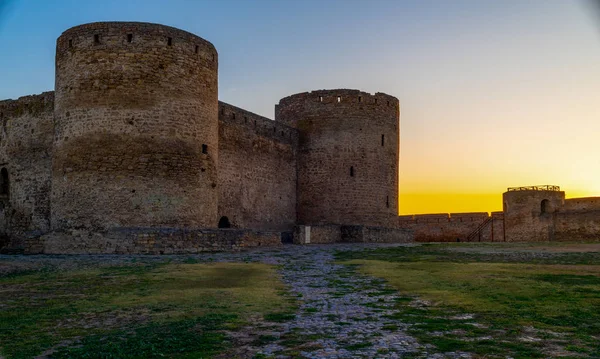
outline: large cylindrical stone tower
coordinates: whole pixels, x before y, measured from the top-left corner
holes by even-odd
[[[52,190],[52,228],[86,228],[101,229],[119,227],[216,227],[217,222],[218,66],[217,52],[211,43],[190,33],[170,27],[154,24],[126,22],[108,22],[81,25],[65,31],[57,40],[56,59],[55,137],[53,147]]]
[[[340,89],[336,90],[323,90],[297,94],[282,99],[276,107],[276,120],[299,129],[300,137],[298,157],[297,207],[299,224],[313,225],[320,224],[356,224],[393,227],[397,226],[398,206],[399,115],[399,102],[397,98],[382,93],[370,94],[356,90]]]

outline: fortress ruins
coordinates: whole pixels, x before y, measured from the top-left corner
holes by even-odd
[[[211,43],[191,33],[163,25],[131,22],[105,22],[80,25],[67,30],[57,39],[55,91],[0,102],[0,249],[30,253],[141,253],[154,254],[187,253],[297,243],[447,241],[532,241],[598,239],[600,231],[600,197],[565,200],[565,194],[554,186],[514,188],[503,194],[504,212],[398,216],[399,134],[399,100],[391,95],[346,89],[322,90],[296,94],[281,99],[275,107],[275,121],[218,100],[218,53]]]

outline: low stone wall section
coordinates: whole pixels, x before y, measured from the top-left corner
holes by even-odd
[[[294,234],[294,244],[313,244],[336,243],[402,243],[413,242],[414,238],[414,234],[412,230],[408,229],[403,229],[380,227],[366,226],[336,225],[302,226],[296,226]]]
[[[467,241],[469,235],[490,217],[487,212],[476,212],[474,213],[466,213],[407,215],[399,216],[398,220],[399,228],[406,230],[412,230],[414,233],[414,241],[419,242],[450,242]],[[491,236],[490,229],[487,229],[482,232],[482,239],[478,236],[476,241],[491,241]]]
[[[600,241],[600,210],[595,210],[593,211],[583,211],[561,212],[555,213],[554,220],[554,235],[550,240],[563,241],[578,241],[582,240],[589,241]]]
[[[190,254],[202,252],[227,251],[238,251],[246,248],[268,246],[281,246],[281,237],[280,232],[268,232],[238,229],[186,229],[164,228],[124,228],[111,230],[104,232],[92,232],[80,230],[62,231],[55,231],[39,237],[26,239],[25,254],[169,254]]]

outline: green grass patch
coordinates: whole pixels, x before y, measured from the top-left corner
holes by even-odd
[[[358,265],[361,272],[387,281],[389,285],[404,295],[395,302],[399,313],[388,317],[411,324],[409,332],[422,342],[435,345],[439,351],[465,351],[491,358],[510,357],[519,358],[544,358],[562,355],[572,357],[600,357],[600,264],[588,265],[599,253],[544,253],[544,257],[536,257],[535,253],[512,255],[507,245],[502,246],[504,253],[463,252],[450,245],[430,245],[426,246],[389,248],[366,251],[338,253],[338,258],[349,261],[344,263]]]
[[[252,317],[274,311],[285,312],[292,310],[294,304],[282,294],[283,287],[273,267],[256,263],[247,264],[233,263],[197,264],[190,260],[187,264],[160,263],[98,268],[62,272],[52,271],[29,272],[0,277],[0,290],[4,299],[0,308],[0,354],[6,358],[31,358],[53,348],[52,357],[71,358],[172,357],[176,358],[209,357],[228,348],[227,339],[223,333],[224,329],[235,330]]]

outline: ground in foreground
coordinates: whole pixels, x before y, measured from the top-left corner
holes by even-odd
[[[540,357],[583,358],[600,357],[600,249],[597,244],[499,244],[368,245],[289,246],[238,253],[201,254],[190,256],[0,256],[0,358],[122,358],[126,357],[153,358],[457,358],[531,358]]]

